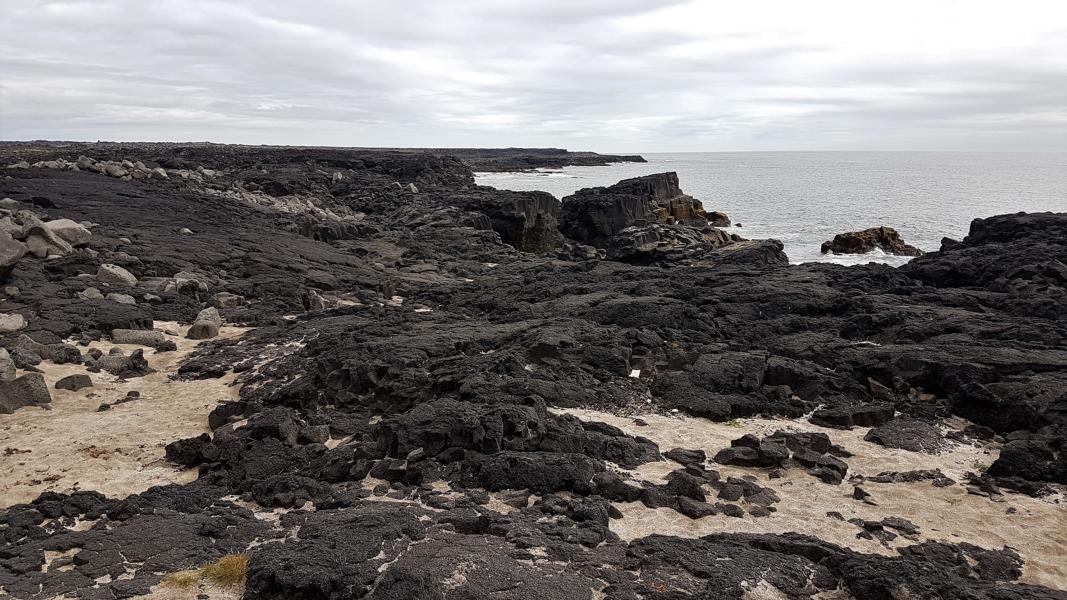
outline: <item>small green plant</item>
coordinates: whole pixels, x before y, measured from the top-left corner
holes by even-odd
[[[990,465],[976,460],[971,464],[971,468],[977,472],[981,474],[986,472],[990,467]]]
[[[731,419],[723,423],[727,426],[732,427],[741,427],[741,422],[737,419]]]
[[[169,586],[180,588],[189,588],[204,580],[222,587],[235,587],[244,583],[248,563],[251,557],[246,554],[230,554],[222,557],[214,563],[203,566],[198,569],[170,574],[164,578],[163,583]]]

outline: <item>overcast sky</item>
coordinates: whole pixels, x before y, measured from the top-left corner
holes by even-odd
[[[161,140],[376,146],[552,146],[603,151],[827,150],[844,149],[935,150],[1067,150],[1067,3],[1062,0],[767,0],[678,2],[669,0],[256,0],[225,2],[196,0],[0,0],[0,139]]]

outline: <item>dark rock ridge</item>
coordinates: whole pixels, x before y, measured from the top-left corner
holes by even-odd
[[[210,339],[178,369],[181,378],[216,378],[234,372],[241,396],[207,414],[212,433],[168,445],[167,457],[200,472],[193,484],[158,487],[120,500],[90,492],[52,494],[0,511],[0,587],[15,598],[123,598],[143,594],[166,573],[196,567],[231,552],[251,552],[245,598],[594,598],[743,598],[760,579],[786,598],[1064,598],[1063,592],[1019,583],[1025,550],[910,540],[906,520],[857,520],[856,529],[882,542],[897,534],[895,555],[865,554],[806,536],[725,533],[692,539],[655,535],[625,542],[608,525],[620,516],[617,502],[638,502],[696,518],[774,519],[779,493],[746,477],[720,477],[697,452],[675,452],[601,422],[580,420],[552,409],[671,411],[722,421],[755,415],[803,418],[827,427],[825,437],[787,434],[741,439],[724,461],[753,460],[767,469],[800,467],[833,482],[846,474],[848,458],[832,448],[837,428],[878,426],[878,441],[925,448],[929,428],[954,415],[974,421],[983,440],[1003,439],[1002,453],[972,488],[1042,495],[1064,481],[1067,306],[1065,214],[1007,215],[974,221],[970,236],[900,267],[787,264],[776,241],[740,241],[682,222],[699,213],[669,176],[580,195],[574,221],[565,201],[557,217],[545,197],[476,187],[469,167],[456,158],[417,152],[166,144],[10,144],[2,147],[0,192],[47,221],[91,222],[91,239],[60,257],[22,256],[0,289],[0,313],[25,315],[26,326],[0,340],[20,369],[46,358],[138,376],[145,355],[85,355],[66,341],[128,336],[164,320],[190,324],[211,305],[226,322],[256,326],[239,341]],[[873,498],[899,480],[961,485],[932,470],[878,473],[868,479]],[[663,484],[637,480],[628,470],[660,458],[661,450],[680,463]],[[554,239],[552,218],[575,240],[598,239],[614,259]],[[284,508],[277,524],[257,518],[245,502],[264,510]],[[98,280],[104,264],[121,267],[133,277]],[[88,166],[127,161],[126,176]],[[26,403],[47,401],[35,388],[18,387]],[[836,499],[853,503],[839,485],[819,485]],[[69,562],[43,568],[52,553],[69,554]],[[129,173],[158,169],[168,177],[138,179]],[[106,299],[114,293],[130,296],[136,305]]]
[[[847,254],[864,254],[880,248],[885,253],[904,256],[920,256],[924,253],[919,249],[904,242],[897,231],[892,228],[883,226],[855,232],[844,233],[836,235],[833,240],[824,242],[821,247],[822,253]]]
[[[648,161],[638,155],[612,155],[589,152],[574,152],[562,149],[546,148],[529,148],[483,149],[468,148],[469,149],[429,149],[425,152],[454,156],[460,159],[474,171],[479,172],[522,171],[545,168],[550,169],[557,169],[569,166],[599,166],[622,162],[630,162],[643,163]]]

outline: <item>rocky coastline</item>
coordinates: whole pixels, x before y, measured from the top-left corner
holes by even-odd
[[[544,192],[511,192],[475,185],[472,172],[640,158],[519,150],[439,151],[162,144],[0,143],[0,443],[6,464],[0,471],[0,598],[243,597],[247,599],[458,598],[552,599],[811,598],[1067,598],[1067,514],[1062,503],[1067,472],[1067,213],[1009,214],[973,221],[968,235],[899,267],[790,264],[778,241],[745,239],[715,227],[730,220],[683,192],[676,174],[664,173],[579,191],[560,202]],[[173,589],[174,576],[236,555],[244,566],[237,591]],[[45,429],[65,442],[37,446]]]

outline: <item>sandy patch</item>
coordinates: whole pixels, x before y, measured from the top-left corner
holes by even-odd
[[[179,346],[176,352],[159,353],[139,346],[98,342],[91,345],[106,353],[115,345],[127,353],[142,348],[150,365],[156,372],[144,377],[122,381],[106,373],[89,373],[95,386],[74,392],[54,389],[55,382],[68,375],[87,373],[82,365],[56,365],[47,360],[40,365],[53,397],[49,408],[25,407],[9,415],[0,415],[0,450],[7,453],[0,465],[0,478],[4,483],[0,498],[0,508],[32,500],[45,491],[70,492],[78,490],[96,490],[110,497],[121,498],[157,485],[195,481],[196,469],[179,469],[164,460],[164,445],[175,440],[208,432],[207,415],[217,403],[237,399],[232,373],[222,378],[198,381],[170,380],[182,361],[201,342],[178,336],[167,336]],[[111,410],[96,412],[99,405],[123,398],[130,391],[141,392],[138,400],[113,406]],[[156,322],[156,330],[184,333],[187,328],[174,323]],[[223,327],[219,338],[236,338],[247,332],[245,328]]]
[[[711,464],[724,476],[756,475],[759,484],[774,489],[782,499],[771,516],[757,519],[748,515],[741,519],[717,515],[694,520],[670,509],[649,509],[639,502],[616,504],[625,517],[611,522],[611,529],[626,541],[656,533],[694,538],[716,532],[801,533],[867,553],[895,554],[897,547],[914,543],[900,536],[887,547],[877,541],[857,538],[860,529],[850,523],[825,516],[828,511],[838,511],[846,519],[880,520],[889,516],[905,517],[920,527],[919,539],[969,543],[988,548],[1011,546],[1026,560],[1021,581],[1060,589],[1067,588],[1067,563],[1062,556],[1067,544],[1067,508],[1057,499],[1036,499],[1017,494],[1006,494],[1004,503],[969,494],[961,484],[937,489],[929,481],[891,484],[862,483],[877,503],[875,507],[851,498],[852,486],[847,481],[837,486],[823,483],[799,469],[784,470],[781,479],[769,479],[766,469],[751,469]],[[890,449],[863,440],[868,428],[856,428],[850,431],[822,428],[803,421],[755,418],[719,423],[700,418],[639,415],[649,426],[635,426],[633,419],[590,410],[568,409],[553,412],[572,414],[581,419],[606,422],[632,435],[641,435],[658,443],[662,452],[676,447],[703,449],[710,457],[746,432],[764,436],[780,429],[823,432],[855,456],[845,459],[852,474],[875,475],[880,472],[938,468],[957,481],[977,463],[989,464],[998,457],[996,449],[955,444],[943,454],[933,455]],[[681,467],[672,460],[647,464],[628,473],[641,479],[662,484],[667,473]],[[714,500],[715,492],[708,487],[709,499]],[[1015,514],[1005,512],[1014,507]]]
[[[151,600],[203,600],[202,596],[206,596],[207,600],[238,600],[243,597],[244,589],[243,585],[235,587],[221,587],[207,582],[200,582],[194,585],[184,588],[166,583],[161,583],[153,587],[149,594],[133,597],[134,599]]]

